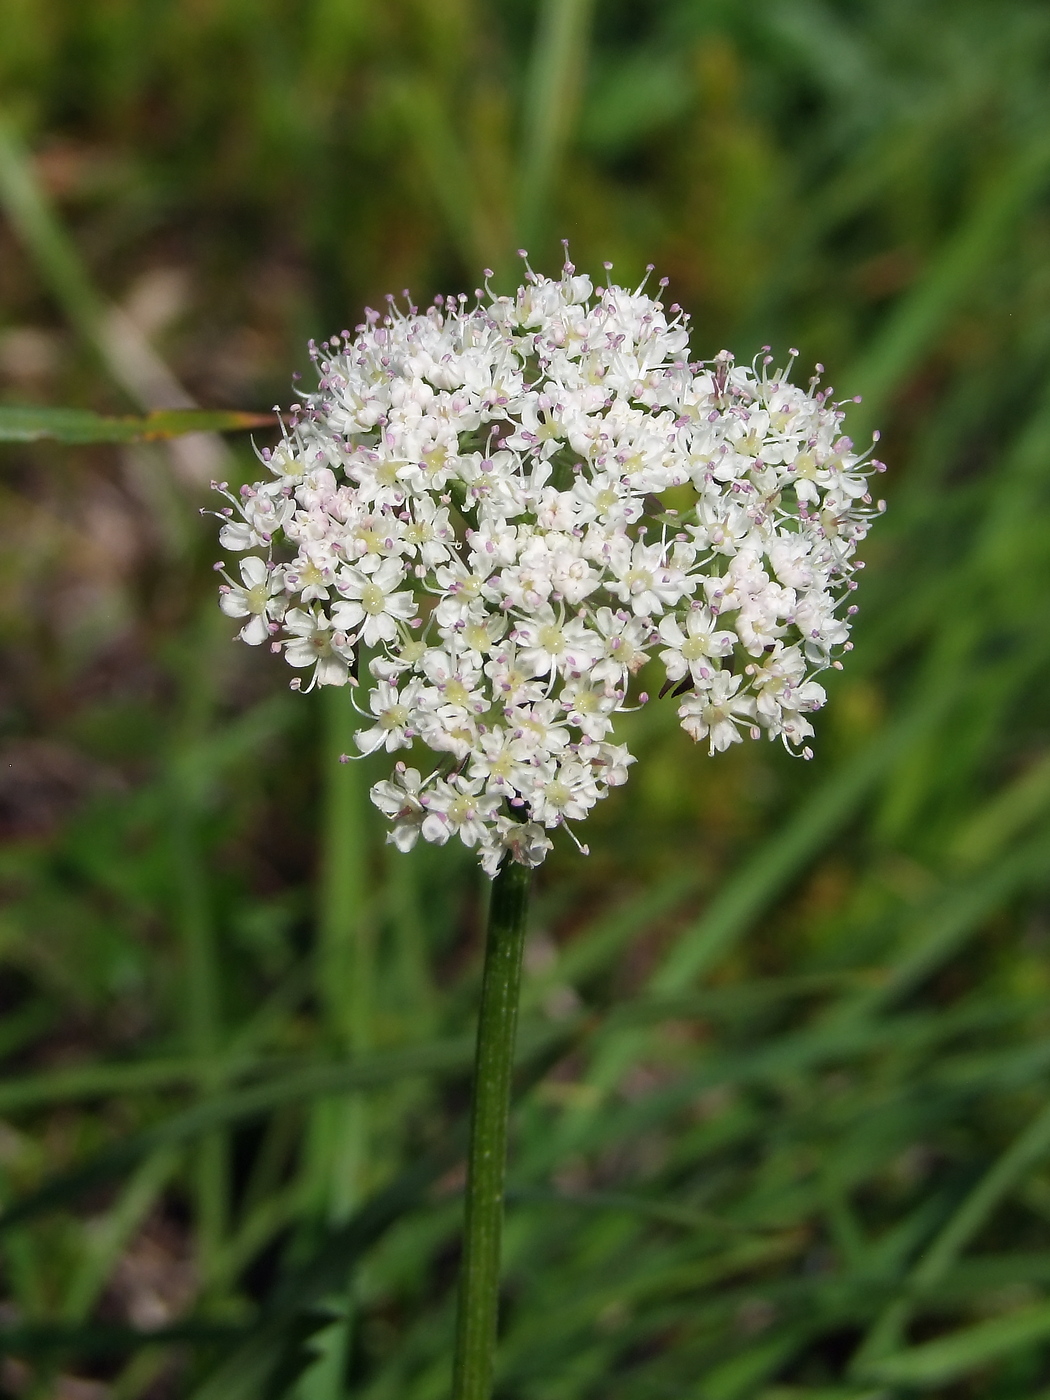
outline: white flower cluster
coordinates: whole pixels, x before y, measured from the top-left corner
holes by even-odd
[[[515,296],[439,299],[424,312],[396,308],[312,350],[321,383],[285,421],[281,444],[262,455],[271,477],[227,497],[221,543],[244,554],[238,582],[226,575],[220,603],[250,645],[268,642],[316,685],[340,685],[369,676],[367,725],[356,736],[362,753],[427,748],[438,762],[427,776],[402,763],[371,791],[399,849],[459,837],[493,875],[506,854],[530,866],[543,861],[554,829],[582,819],[610,787],[624,783],[633,757],[612,735],[616,714],[627,707],[632,680],[655,650],[687,733],[716,751],[763,731],[798,750],[813,730],[807,716],[826,700],[816,675],[848,647],[852,558],[873,514],[866,478],[882,464],[862,460],[839,430],[843,412],[813,380],[806,391],[769,365],[739,366],[726,351],[699,365],[688,361],[686,315],[637,289],[597,287],[567,264],[559,281],[529,273]]]

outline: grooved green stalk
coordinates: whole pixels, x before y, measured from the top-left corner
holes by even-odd
[[[465,1207],[464,1235],[453,1378],[453,1400],[488,1400],[491,1393],[498,1312],[500,1249],[509,1111],[530,871],[507,858],[493,882],[478,1024]]]

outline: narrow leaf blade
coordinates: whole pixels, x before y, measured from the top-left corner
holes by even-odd
[[[86,410],[61,408],[2,405],[0,409],[0,442],[29,442],[49,440],[71,445],[165,439],[198,432],[223,433],[272,426],[276,420],[274,415],[240,411],[184,410],[161,410],[142,416],[109,417]]]

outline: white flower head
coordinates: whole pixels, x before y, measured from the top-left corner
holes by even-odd
[[[656,654],[684,730],[715,753],[762,732],[801,753],[826,694],[816,677],[849,648],[853,559],[874,515],[866,483],[882,465],[855,451],[840,429],[845,412],[815,380],[803,390],[767,356],[748,367],[723,351],[704,364],[687,362],[688,317],[643,290],[593,284],[567,263],[559,280],[528,273],[514,297],[441,298],[423,312],[397,307],[312,350],[321,384],[283,424],[281,444],[261,454],[269,475],[234,496],[222,485],[221,544],[242,554],[238,578],[226,574],[219,601],[249,645],[267,641],[314,685],[362,684],[367,710],[355,743],[362,753],[430,752],[427,774],[401,763],[371,791],[399,849],[456,838],[474,850],[491,876],[506,859],[537,866],[562,826],[570,831],[610,789],[626,782],[634,757],[615,737],[619,714],[645,701],[638,673]]]

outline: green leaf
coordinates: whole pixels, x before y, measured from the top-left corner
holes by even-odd
[[[766,907],[811,861],[884,777],[889,766],[900,759],[923,733],[937,723],[950,699],[954,672],[944,665],[944,686],[924,692],[903,714],[809,794],[787,820],[728,879],[699,919],[681,933],[650,980],[650,990],[658,996],[680,993],[730,951]]]
[[[551,0],[540,6],[531,61],[526,79],[526,93],[523,117],[523,148],[521,153],[518,233],[524,243],[533,243],[542,232],[552,189],[572,132],[591,38],[592,0]]]
[[[778,1386],[762,1391],[756,1400],[894,1400],[885,1389],[828,1387],[813,1388],[812,1387]]]
[[[53,1106],[58,1103],[153,1092],[157,1090],[195,1086],[216,1072],[216,1064],[203,1062],[200,1057],[189,1056],[181,1058],[161,1058],[125,1063],[105,1063],[44,1071],[0,1080],[0,1113],[4,1114]],[[268,1065],[250,1057],[241,1056],[218,1062],[218,1069],[227,1080],[234,1080],[252,1072],[271,1070],[281,1067],[272,1063]]]
[[[418,1158],[416,1162],[366,1201],[344,1225],[329,1232],[313,1255],[278,1283],[258,1320],[235,1350],[192,1393],[191,1400],[250,1400],[267,1393],[266,1382],[276,1371],[289,1385],[311,1362],[306,1343],[319,1329],[309,1315],[334,1290],[345,1291],[348,1276],[361,1257],[402,1217],[417,1209],[435,1180],[453,1164],[463,1151],[465,1133],[463,1124],[443,1144]]]
[[[926,273],[908,295],[901,298],[876,337],[841,380],[862,392],[864,404],[851,418],[851,431],[858,442],[871,421],[944,330],[947,321],[977,285],[992,259],[1003,256],[1007,239],[1033,199],[1043,193],[1050,173],[1050,145],[1041,134],[1028,146],[1020,148],[1012,161],[1004,167],[951,238],[945,241]]]
[[[184,410],[161,410],[142,416],[107,417],[87,410],[3,405],[0,409],[0,442],[26,442],[50,440],[68,444],[82,444],[164,439],[197,432],[220,433],[272,426],[276,421],[275,415],[239,411]]]
[[[869,1371],[873,1378],[891,1383],[900,1383],[922,1387],[938,1386],[971,1372],[1025,1346],[1050,1338],[1050,1304],[1044,1303],[960,1330],[931,1342],[897,1353],[871,1365]]]
[[[363,1055],[347,1060],[301,1068],[244,1089],[210,1098],[114,1144],[67,1172],[53,1178],[0,1213],[0,1232],[70,1201],[90,1187],[120,1174],[150,1152],[199,1138],[211,1130],[265,1115],[280,1105],[394,1083],[405,1078],[454,1075],[467,1069],[473,1060],[474,1039],[472,1035]],[[541,1024],[524,1028],[518,1040],[517,1062],[540,1062],[553,1046],[563,1050],[579,1029],[578,1021],[551,1028]]]
[[[218,1320],[212,1321],[202,1318],[191,1318],[159,1328],[142,1329],[92,1320],[86,1323],[30,1322],[0,1329],[0,1355],[34,1356],[61,1353],[98,1357],[130,1353],[142,1348],[187,1343],[211,1343],[235,1340],[245,1334],[245,1325]]]
[[[710,1372],[700,1383],[698,1394],[705,1400],[741,1400],[746,1395],[753,1393],[755,1384],[767,1378],[788,1360],[805,1343],[811,1328],[793,1328],[752,1346]]]

